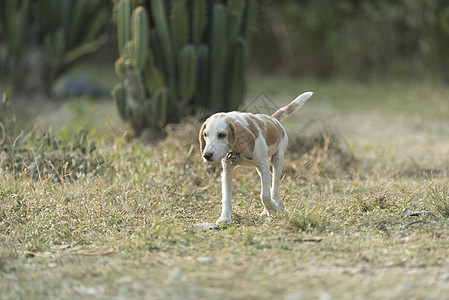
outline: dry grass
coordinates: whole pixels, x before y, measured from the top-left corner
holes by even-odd
[[[341,134],[328,133],[292,134],[287,166],[281,189],[288,211],[269,220],[259,216],[262,206],[259,199],[259,181],[256,172],[238,171],[234,183],[233,202],[234,222],[220,230],[204,231],[193,229],[192,224],[217,220],[220,210],[220,188],[219,170],[208,169],[200,160],[197,141],[198,121],[190,120],[167,129],[168,138],[155,145],[145,146],[134,140],[127,140],[123,134],[92,132],[85,137],[85,145],[96,143],[95,154],[104,158],[104,168],[101,173],[88,170],[81,176],[70,176],[78,170],[66,168],[64,177],[72,180],[52,180],[52,172],[33,177],[24,164],[15,171],[4,169],[0,176],[0,299],[79,299],[293,299],[328,298],[336,299],[385,298],[442,299],[449,291],[449,264],[447,199],[448,170],[441,164],[435,177],[422,177],[420,169],[435,167],[436,163],[427,164],[424,158],[418,166],[401,157],[401,140],[391,141],[388,147],[373,140],[344,139]],[[66,154],[87,159],[71,139],[62,138],[58,147]],[[32,138],[22,146],[37,155],[36,139]],[[435,148],[445,141],[441,139],[424,145]],[[8,159],[8,151],[1,155],[2,164]]]

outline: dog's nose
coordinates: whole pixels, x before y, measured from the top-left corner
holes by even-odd
[[[208,152],[203,155],[203,156],[206,161],[212,161],[213,154],[214,153]]]

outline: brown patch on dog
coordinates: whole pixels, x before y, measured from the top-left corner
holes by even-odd
[[[206,122],[204,122],[200,130],[199,135],[199,140],[200,144],[201,154],[203,154],[203,151],[205,147],[206,143],[204,136],[204,131],[206,127]]]
[[[256,138],[252,131],[251,131],[243,124],[239,121],[235,120],[231,118],[228,118],[225,120],[228,125],[229,130],[228,133],[228,140],[232,147],[245,158],[250,160],[253,159],[253,155],[255,146],[255,140]]]
[[[254,116],[253,118],[253,122],[254,121],[257,123],[258,127],[264,136],[264,132],[266,131],[266,126],[265,122],[258,117],[259,116]]]
[[[229,117],[225,119],[226,124],[228,125],[227,128],[227,135],[228,141],[230,144],[234,144],[235,142],[235,133],[232,126],[231,125],[234,121],[235,120],[230,117]]]
[[[248,123],[248,129],[253,133],[256,138],[259,136],[259,132],[260,124],[259,125],[258,123],[259,127],[254,123],[254,119],[258,119],[257,118],[246,116],[244,116],[245,121]]]
[[[279,142],[284,136],[284,131],[280,124],[276,122],[271,118],[268,116],[263,116],[264,121],[264,128],[263,135],[268,146],[279,143]]]

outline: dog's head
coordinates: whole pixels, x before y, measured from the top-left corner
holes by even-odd
[[[207,119],[202,126],[199,134],[199,138],[202,156],[205,162],[220,162],[230,150],[240,154],[243,157],[250,160],[252,159],[255,145],[255,135],[241,122],[234,119],[225,113],[217,113]]]

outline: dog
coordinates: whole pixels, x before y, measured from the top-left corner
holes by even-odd
[[[261,180],[261,198],[264,208],[262,215],[270,217],[273,213],[284,210],[284,204],[280,195],[279,188],[280,182],[288,140],[287,134],[280,122],[300,108],[314,93],[306,92],[299,96],[288,105],[276,111],[273,115],[257,114],[242,112],[215,113],[203,123],[199,133],[199,137],[202,159],[208,163],[221,163],[223,169],[221,177],[222,183],[222,210],[220,218],[216,221],[217,225],[232,222],[232,207],[231,203],[232,183],[232,174],[235,167],[239,165],[244,166],[255,166]],[[270,171],[270,159],[273,172]]]

